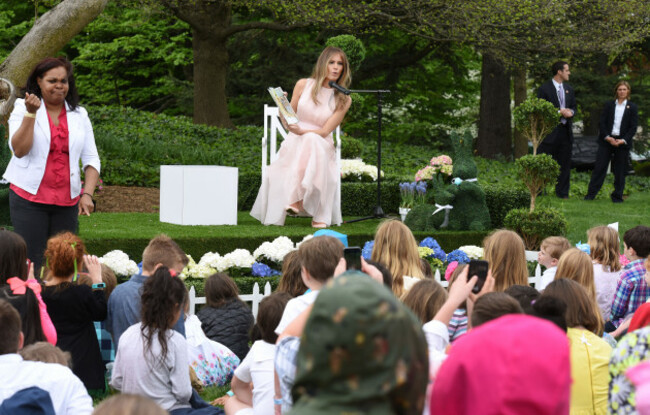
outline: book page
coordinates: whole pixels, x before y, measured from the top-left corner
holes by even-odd
[[[284,92],[281,87],[269,87],[268,90],[270,94],[277,106],[281,114],[284,118],[288,124],[296,124],[299,120],[295,112],[291,106],[290,103],[284,94]]]

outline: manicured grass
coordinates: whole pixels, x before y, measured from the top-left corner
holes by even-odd
[[[587,230],[594,226],[605,225],[615,222],[619,222],[619,231],[622,235],[626,230],[638,225],[650,226],[650,192],[634,192],[622,204],[614,204],[607,197],[590,201],[585,201],[580,198],[572,198],[565,200],[550,196],[542,196],[537,199],[537,206],[552,206],[564,213],[568,221],[567,238],[573,243],[580,241],[587,242]]]

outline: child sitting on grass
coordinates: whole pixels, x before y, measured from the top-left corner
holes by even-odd
[[[543,290],[547,285],[553,281],[561,255],[571,247],[569,242],[565,237],[553,236],[544,239],[541,244],[539,253],[538,254],[538,263],[546,268],[539,283],[535,288],[539,291]]]
[[[228,399],[225,404],[226,414],[245,414],[272,415],[274,411],[273,395],[274,391],[274,371],[273,364],[276,348],[275,343],[278,336],[274,331],[281,318],[286,305],[291,298],[289,293],[275,293],[260,302],[257,321],[250,336],[254,342],[248,355],[236,370],[231,385],[234,396]]]
[[[624,245],[624,255],[631,261],[622,270],[621,277],[617,285],[616,292],[612,304],[610,315],[610,321],[606,322],[605,330],[610,332],[619,327],[624,323],[627,326],[631,317],[640,306],[647,301],[650,296],[650,289],[644,278],[646,271],[644,267],[644,262],[650,253],[650,227],[640,225],[626,231],[623,237]]]

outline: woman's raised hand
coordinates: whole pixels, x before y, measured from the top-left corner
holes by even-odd
[[[28,112],[32,114],[36,113],[40,107],[41,103],[41,101],[39,97],[34,94],[25,93],[25,105],[27,112]]]
[[[89,275],[93,283],[94,284],[98,284],[102,282],[101,269],[101,264],[98,257],[94,255],[84,255],[83,259],[85,265],[88,270]]]

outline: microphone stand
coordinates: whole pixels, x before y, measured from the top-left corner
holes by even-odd
[[[350,93],[373,93],[377,95],[377,118],[378,122],[377,131],[377,188],[377,204],[370,216],[345,221],[342,223],[350,223],[362,221],[370,219],[380,219],[386,217],[381,205],[381,147],[382,140],[381,138],[383,94],[390,93],[390,90],[350,90]]]

